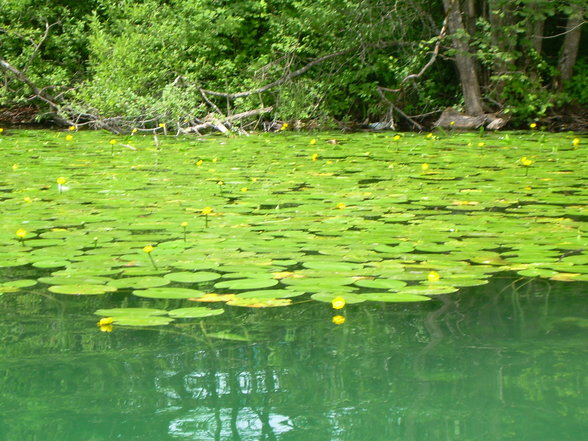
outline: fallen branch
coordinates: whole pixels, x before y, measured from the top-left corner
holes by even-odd
[[[208,120],[196,125],[187,128],[181,129],[181,133],[189,133],[194,132],[198,134],[203,130],[213,128],[227,134],[230,130],[226,126],[233,122],[252,116],[270,112],[274,109],[270,106],[264,108],[256,109],[225,117],[220,119],[214,116],[207,117]]]
[[[21,71],[13,66],[4,59],[0,58],[0,68],[10,74],[19,81],[27,85],[33,92],[35,96],[49,105],[53,111],[53,119],[57,122],[64,125],[73,125],[72,121],[63,118],[59,115],[62,109],[58,99],[54,97],[50,94],[39,88]]]
[[[437,40],[433,49],[431,57],[418,73],[410,74],[400,81],[399,87],[395,89],[386,88],[378,85],[377,91],[380,96],[393,110],[397,112],[406,119],[414,126],[420,130],[423,130],[423,126],[417,123],[414,119],[407,115],[401,110],[391,101],[385,97],[384,92],[400,93],[403,89],[403,85],[410,80],[414,80],[418,79],[425,74],[430,67],[434,64],[439,54],[441,44],[447,32],[447,15],[443,22],[441,30],[436,38]]]

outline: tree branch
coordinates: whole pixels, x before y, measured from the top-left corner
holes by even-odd
[[[299,69],[281,77],[277,80],[257,89],[249,91],[234,93],[227,93],[219,92],[203,89],[200,90],[205,93],[205,94],[233,99],[252,95],[262,93],[274,87],[281,85],[294,78],[303,74],[316,65],[331,58],[346,54],[355,50],[357,48],[350,48],[326,55],[315,59]]]
[[[49,105],[55,113],[54,118],[59,123],[72,126],[73,122],[63,118],[58,115],[61,109],[61,107],[58,100],[50,94],[39,88],[21,71],[13,66],[4,59],[0,58],[0,68],[10,74],[19,81],[27,85],[33,92],[35,96]]]

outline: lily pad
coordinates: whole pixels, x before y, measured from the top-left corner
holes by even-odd
[[[221,277],[220,274],[212,272],[201,271],[199,272],[178,272],[166,274],[164,278],[170,281],[184,283],[200,283],[215,280]]]
[[[391,302],[396,303],[411,302],[415,302],[428,301],[432,298],[422,295],[412,294],[390,293],[367,293],[359,295],[365,300],[381,302]]]
[[[204,292],[192,289],[185,288],[165,287],[159,287],[155,288],[151,288],[144,290],[134,290],[133,294],[140,297],[163,299],[185,299],[197,297],[204,295]]]
[[[108,317],[108,316],[115,317],[135,317],[156,316],[167,315],[167,311],[159,309],[147,308],[112,308],[110,309],[100,309],[95,312],[96,315]]]
[[[123,326],[136,326],[140,327],[149,326],[160,326],[167,325],[173,321],[173,318],[161,316],[150,315],[148,316],[121,316],[113,317],[113,324]]]
[[[290,305],[293,302],[289,299],[261,298],[239,298],[237,297],[227,302],[227,305],[244,307],[255,308],[281,307]]]
[[[224,309],[215,309],[203,307],[189,307],[185,308],[181,308],[169,311],[169,316],[175,318],[200,318],[214,316],[219,315],[224,313]]]
[[[276,285],[279,283],[278,280],[261,278],[259,279],[244,279],[228,280],[216,283],[213,287],[220,289],[243,290],[249,290],[265,288],[271,287]]]
[[[99,295],[108,293],[116,291],[116,288],[114,287],[104,285],[82,284],[71,284],[67,285],[59,285],[51,286],[47,289],[51,292],[60,294],[77,295]]]

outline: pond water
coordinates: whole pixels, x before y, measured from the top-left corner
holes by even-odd
[[[484,440],[543,441],[583,439],[588,429],[588,371],[588,310],[585,284],[521,280],[499,275],[489,285],[467,289],[423,303],[348,305],[345,324],[333,325],[331,306],[308,302],[285,308],[261,309],[230,309],[227,314],[174,328],[162,327],[146,329],[120,328],[111,333],[99,333],[91,316],[97,299],[19,295],[0,298],[0,345],[0,439],[6,441],[153,440],[288,440],[295,441]]]
[[[96,132],[5,131],[0,134],[0,388],[0,441],[105,440],[418,440],[578,440],[588,430],[587,363],[588,177],[584,137],[568,133],[312,134],[277,133],[246,137],[117,136]]]

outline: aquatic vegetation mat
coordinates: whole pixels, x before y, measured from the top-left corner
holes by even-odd
[[[65,133],[41,131],[5,131],[0,138],[1,174],[0,181],[0,295],[23,295],[42,284],[51,295],[119,296],[121,305],[131,297],[180,301],[183,307],[154,312],[147,307],[98,310],[97,315],[110,318],[100,325],[107,330],[110,325],[146,326],[217,315],[229,307],[267,308],[289,306],[301,301],[331,302],[342,297],[345,304],[424,301],[465,287],[485,284],[494,273],[513,270],[521,276],[567,281],[588,281],[588,166],[585,159],[587,140],[570,134],[511,133],[426,135],[422,134],[266,134],[249,137],[161,138],[158,148],[150,137],[128,136],[111,141],[112,136],[96,132]]]

